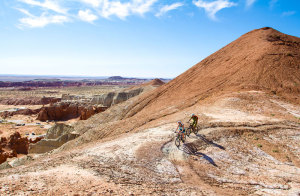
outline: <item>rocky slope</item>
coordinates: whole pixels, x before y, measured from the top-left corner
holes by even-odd
[[[299,195],[300,155],[299,142],[300,121],[299,92],[299,38],[286,35],[270,28],[263,28],[248,33],[207,58],[170,82],[156,89],[139,95],[111,107],[104,111],[74,125],[75,132],[81,135],[48,154],[41,155],[39,159],[35,160],[23,166],[0,171],[0,181],[3,185],[0,194],[21,194],[25,193],[39,195],[47,194],[58,195],[62,194],[99,195],[227,195]],[[176,121],[181,119],[186,125],[191,113],[196,113],[200,118],[198,135],[192,134],[183,145],[177,148],[174,144]]]

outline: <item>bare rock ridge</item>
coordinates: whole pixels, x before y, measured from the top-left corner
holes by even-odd
[[[150,92],[142,94],[134,99],[133,101],[110,108],[106,111],[95,116],[86,122],[80,122],[76,125],[76,129],[80,132],[87,133],[78,138],[76,145],[90,141],[100,139],[109,135],[118,134],[135,130],[142,130],[148,122],[154,124],[155,120],[170,115],[201,102],[210,96],[224,94],[227,92],[231,92],[255,90],[260,90],[271,94],[275,94],[292,102],[298,104],[300,103],[300,38],[295,37],[284,34],[271,28],[262,28],[247,33],[223,48],[208,57],[171,81]],[[103,123],[117,120],[122,120],[122,122],[115,122],[105,126]],[[74,144],[71,143],[63,147],[67,149],[71,148]],[[108,134],[108,130],[114,130]],[[122,123],[122,127],[118,126]]]
[[[138,95],[143,92],[143,88],[137,88],[139,89],[135,89],[128,91],[119,92],[115,93],[113,92],[106,94],[92,97],[91,104],[100,104],[104,106],[109,107],[111,106],[127,100],[133,97]]]
[[[45,138],[38,142],[29,145],[29,153],[44,153],[52,150],[57,148],[61,146],[65,143],[74,139],[79,136],[79,135],[74,132],[75,131],[73,127],[68,125],[62,124],[56,124],[56,125],[49,129],[46,134]]]

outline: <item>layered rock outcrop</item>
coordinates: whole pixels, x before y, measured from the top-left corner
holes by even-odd
[[[92,106],[79,103],[65,102],[61,102],[52,105],[48,107],[43,107],[39,113],[37,119],[41,121],[52,120],[67,120],[80,117],[81,120],[85,120],[87,119],[94,114],[105,111],[108,108],[106,107],[96,105]]]
[[[5,118],[15,115],[32,115],[37,114],[39,113],[41,109],[40,108],[38,109],[22,109],[15,111],[5,111],[0,113],[0,117]]]
[[[48,130],[46,135],[45,138],[38,142],[34,144],[30,144],[29,149],[29,153],[43,153],[48,152],[61,146],[65,143],[74,139],[78,137],[79,135],[80,134],[76,134],[74,128],[71,126],[63,124],[56,124],[56,125],[49,129]]]
[[[91,101],[92,104],[100,104],[104,106],[109,107],[111,106],[127,100],[138,95],[143,92],[143,88],[142,88],[133,89],[133,90],[118,92],[112,92],[107,94],[99,95],[94,96]]]
[[[10,98],[0,98],[0,104],[5,105],[46,105],[51,103],[55,103],[61,101],[61,98],[51,97],[45,97],[39,98],[41,97],[36,97],[18,98],[14,98],[8,97]]]

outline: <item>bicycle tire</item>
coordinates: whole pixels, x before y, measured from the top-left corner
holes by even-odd
[[[199,129],[198,125],[194,130],[195,135],[197,135],[199,130]]]
[[[177,136],[175,140],[175,144],[178,148],[180,145],[180,138],[177,134]]]
[[[191,133],[191,128],[189,127],[186,131],[186,135],[189,137]]]
[[[181,139],[184,144],[186,140],[186,135],[184,133],[183,136],[181,134]]]

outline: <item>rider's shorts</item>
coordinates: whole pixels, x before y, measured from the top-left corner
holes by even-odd
[[[185,133],[185,128],[184,130],[181,126],[179,129],[179,131]]]

